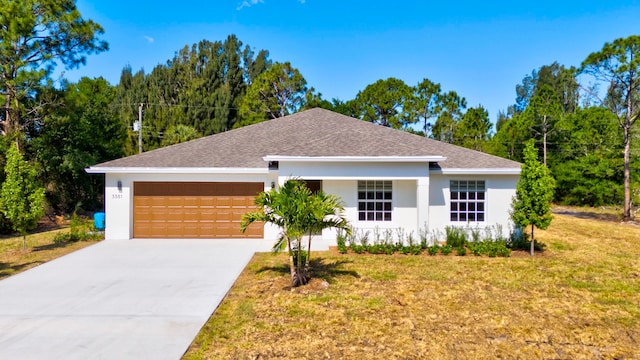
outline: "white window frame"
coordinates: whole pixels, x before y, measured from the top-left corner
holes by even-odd
[[[391,222],[393,217],[393,181],[389,180],[357,180],[358,221],[365,222]]]
[[[487,193],[485,180],[450,180],[450,195],[449,218],[451,222],[484,222],[488,219],[486,215],[487,209]]]

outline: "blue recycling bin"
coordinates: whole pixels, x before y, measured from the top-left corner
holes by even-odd
[[[103,212],[96,212],[94,215],[94,226],[96,229],[101,231],[105,229],[105,213]]]

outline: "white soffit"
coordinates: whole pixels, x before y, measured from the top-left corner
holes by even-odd
[[[444,168],[446,169],[430,170],[431,173],[449,175],[519,175],[522,169],[518,168]]]

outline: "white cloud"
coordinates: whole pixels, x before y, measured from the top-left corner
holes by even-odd
[[[250,7],[259,3],[263,3],[265,1],[261,0],[245,0],[235,9],[240,10],[246,7]]]
[[[153,37],[147,36],[146,35],[144,36],[145,40],[147,40],[148,43],[154,43],[155,39]]]

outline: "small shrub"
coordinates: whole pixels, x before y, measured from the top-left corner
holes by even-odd
[[[427,248],[428,254],[432,256],[436,255],[440,249],[440,247],[436,244],[433,245]]]
[[[385,229],[383,236],[384,238],[384,243],[387,244],[392,244],[393,242],[393,233],[392,229]]]
[[[374,241],[372,245],[365,246],[366,252],[373,254],[385,254],[390,255],[396,252],[399,248],[393,243],[392,234],[388,229],[382,234],[377,227],[374,231]]]
[[[482,239],[483,242],[490,241],[494,240],[493,235],[492,227],[488,226],[484,228],[484,235]]]
[[[84,229],[84,225],[81,218],[76,215],[78,214],[74,213],[71,218],[70,225],[70,230],[71,234],[76,236],[81,233]]]
[[[376,226],[373,231],[374,244],[378,244],[382,243],[380,231],[379,227]]]
[[[382,244],[374,244],[367,247],[366,250],[368,252],[371,254],[381,254],[385,253],[385,246]]]
[[[369,247],[368,240],[369,242],[369,231],[364,232],[360,230],[355,230],[349,242],[349,247],[354,253],[361,254],[367,252]]]
[[[413,231],[409,233],[408,232],[406,244],[402,244],[401,247],[403,249],[404,253],[411,254],[415,254],[415,250],[416,248],[421,249],[421,247],[414,237],[414,235]]]
[[[484,242],[472,242],[474,243],[469,243],[468,247],[473,255],[478,256],[484,254]]]
[[[481,237],[481,232],[479,228],[477,227],[471,230],[471,241],[475,243],[479,242],[482,240]]]
[[[395,229],[396,237],[396,241],[395,243],[397,248],[399,249],[405,245],[405,232],[403,228],[397,228]]]
[[[500,257],[510,257],[511,251],[504,243],[501,243],[501,245],[497,250],[497,256]]]
[[[362,245],[356,244],[352,242],[350,245],[351,250],[357,254],[361,254],[365,252],[366,250],[366,248]]]
[[[343,231],[339,231],[336,238],[337,246],[338,251],[342,254],[346,254],[348,251],[347,245],[346,244],[347,240],[347,236],[345,232]]]
[[[444,255],[448,255],[452,252],[453,248],[451,245],[447,244],[440,248],[441,253]]]
[[[66,232],[58,232],[55,236],[53,240],[54,243],[57,244],[63,244],[61,243],[69,242],[71,237],[70,233]]]
[[[419,231],[420,244],[422,249],[427,249],[429,245],[428,244],[428,238],[429,232],[427,223],[424,224],[424,225]]]
[[[507,244],[511,250],[523,250],[527,251],[530,250],[531,242],[529,239],[529,234],[525,232],[518,228],[512,233],[509,240]],[[534,241],[534,251],[542,251],[546,248],[546,244],[542,243],[543,242]]]
[[[497,241],[506,241],[508,240],[504,237],[503,226],[500,224],[495,224],[495,228],[494,233],[495,231],[495,235],[494,239]]]
[[[423,250],[421,246],[422,245],[414,244],[413,245],[403,246],[400,250],[401,253],[407,255],[411,254],[414,255],[419,255]]]
[[[455,249],[457,256],[466,256],[469,251],[476,256],[486,255],[490,257],[509,257],[513,246],[521,244],[517,241],[508,241],[500,235],[500,228],[496,232],[497,238],[491,239],[491,229],[482,231],[476,228],[471,230],[471,237],[474,241],[470,242],[466,230],[458,227],[446,227],[447,244],[441,247],[436,240],[437,232],[433,232],[431,238],[427,238],[427,230],[421,230],[418,241],[413,232],[406,233],[402,228],[392,230],[388,229],[382,232],[375,228],[374,235],[375,241],[370,245],[369,240],[369,231],[356,230],[353,235],[348,236],[343,232],[339,232],[336,239],[338,250],[343,255],[350,250],[357,254],[369,253],[374,254],[385,254],[389,255],[399,252],[406,255],[412,254],[418,255],[426,250],[429,255],[433,256],[440,252],[444,255],[450,255]],[[57,242],[70,241],[77,241],[85,236],[82,232],[74,231],[78,235],[62,234],[57,235]],[[455,246],[451,244],[464,244]],[[429,243],[434,244],[429,247]],[[526,244],[530,244],[527,240]]]
[[[429,239],[431,245],[437,245],[439,241],[439,240],[443,238],[442,232],[438,229],[435,229],[430,232]]]
[[[448,226],[445,227],[446,237],[446,244],[454,248],[463,247],[467,244],[467,235],[464,229],[458,227]]]
[[[383,251],[385,254],[390,255],[394,254],[398,249],[399,248],[391,244],[387,244],[389,245],[385,245]]]
[[[489,257],[496,257],[497,255],[497,248],[493,247],[491,247],[487,249],[487,252],[486,252]]]
[[[356,241],[357,241],[366,249],[369,245],[369,231],[365,231],[358,234],[357,238],[356,236]]]
[[[97,240],[102,238],[102,234],[93,233],[92,230],[93,228],[92,223],[80,217],[76,214],[75,212],[71,218],[70,224],[70,228],[69,232],[60,232],[56,234],[53,240],[54,244],[60,244],[68,242],[72,242],[92,240]]]

